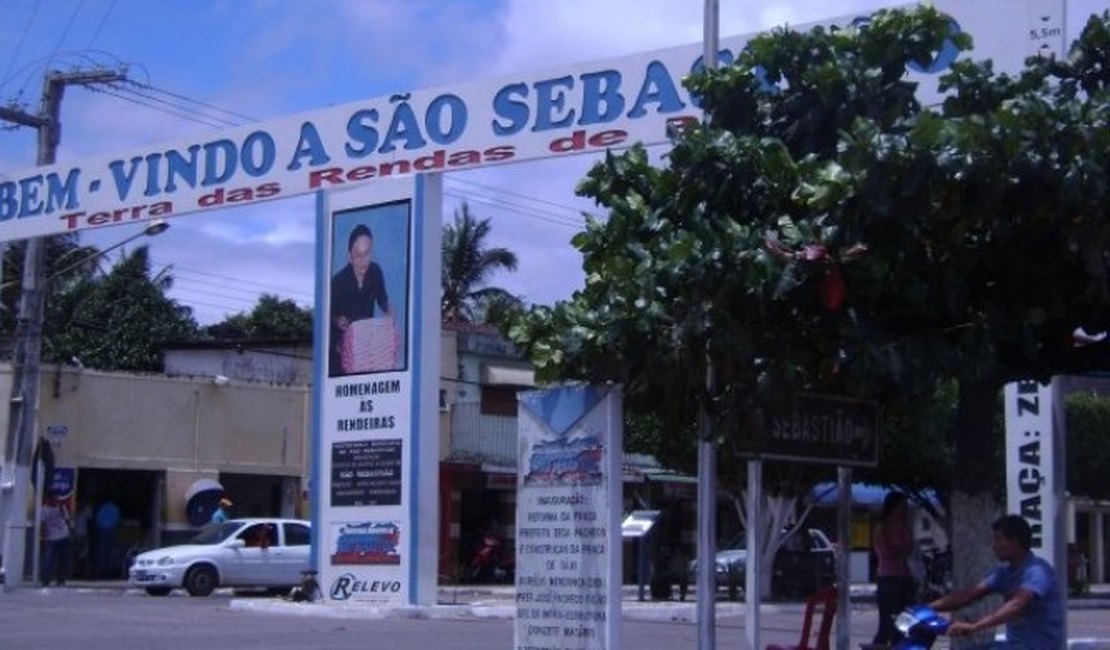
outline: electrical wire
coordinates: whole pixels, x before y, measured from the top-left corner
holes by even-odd
[[[0,79],[0,88],[11,78],[9,76],[17,61],[20,55],[27,36],[40,7],[42,0],[37,0],[27,21],[19,40],[12,58]]]
[[[179,115],[178,111],[195,116],[198,114],[189,106],[177,104],[168,100],[163,99],[150,94],[141,92],[124,86],[119,83],[113,83],[111,84],[102,84],[107,86],[120,93],[137,97],[150,102],[149,106],[158,110],[163,110],[159,105],[164,106]],[[241,126],[240,122],[230,120],[206,113],[202,117],[223,127],[232,126],[230,127]]]
[[[241,113],[220,107],[210,103],[194,99],[184,95],[167,90],[155,87],[147,83],[142,83],[129,79],[124,82],[148,91],[158,93],[164,95],[209,109],[214,110],[247,122],[255,122],[259,121],[258,119]],[[236,125],[242,125],[241,122]]]
[[[209,277],[227,282],[228,281],[246,285],[251,285],[265,289],[269,289],[297,294],[308,297],[312,295],[306,292],[296,291],[277,285],[257,282],[225,275],[217,274],[193,268],[174,264],[173,266],[176,271],[183,271],[189,274],[192,274]]]
[[[569,211],[574,213],[576,217],[580,217],[582,211],[576,208],[563,204],[522,194],[494,186],[480,183],[460,178],[447,177],[446,180],[450,183],[460,183],[473,186],[484,190],[493,191],[558,208]]]
[[[156,110],[184,119],[215,128],[224,128],[226,125],[208,121],[197,116],[184,111],[172,111],[166,108],[120,93],[116,93],[99,86],[90,85],[85,87],[92,92],[104,94],[114,97],[142,106]]]
[[[88,43],[88,48],[91,48],[99,36],[109,17],[112,13],[118,1],[119,0],[112,0],[102,18],[94,31],[94,32]]]
[[[69,33],[78,15],[85,4],[86,0],[80,0],[76,6],[55,46],[52,54],[50,60],[53,61],[55,55],[61,51],[61,47]]]
[[[537,213],[522,206],[505,201],[499,201],[493,198],[477,196],[472,194],[460,193],[445,189],[442,194],[469,202],[477,203],[500,209],[514,215],[553,225],[571,229],[578,229],[583,225]]]

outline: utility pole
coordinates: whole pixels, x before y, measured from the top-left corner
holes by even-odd
[[[3,548],[4,589],[23,585],[26,548],[27,506],[31,458],[36,426],[42,342],[45,274],[44,262],[46,237],[28,239],[25,252],[19,308],[15,333],[15,346],[12,363],[12,383],[3,472],[0,487],[5,502]],[[38,139],[37,165],[44,166],[53,165],[61,134],[60,108],[66,85],[84,85],[122,81],[127,77],[124,72],[95,70],[71,72],[48,72],[44,79],[40,112],[34,115],[9,107],[0,107],[0,119],[37,129]],[[37,480],[46,482],[50,477],[39,476]]]
[[[714,443],[708,402],[715,392],[714,369],[710,339],[712,328],[708,307],[703,325],[703,333],[707,335],[705,354],[706,365],[705,394],[698,415],[699,433],[697,447],[698,478],[697,489],[697,580],[696,584],[697,644],[698,650],[716,650],[716,567],[717,447]],[[706,0],[704,5],[703,64],[707,71],[717,68],[719,28],[719,11],[718,0]]]

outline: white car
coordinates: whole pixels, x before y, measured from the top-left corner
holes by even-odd
[[[129,583],[154,596],[165,596],[175,588],[183,588],[192,596],[207,596],[218,587],[264,587],[275,593],[285,592],[302,582],[302,573],[310,568],[311,528],[309,522],[300,520],[251,518],[233,520],[207,526],[187,544],[154,550],[137,555],[129,570]]]

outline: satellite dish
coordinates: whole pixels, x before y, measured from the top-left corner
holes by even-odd
[[[219,500],[223,497],[225,492],[223,486],[214,479],[204,478],[196,481],[190,485],[185,494],[186,504],[186,514],[190,525],[199,527],[209,523],[213,514],[217,508]]]

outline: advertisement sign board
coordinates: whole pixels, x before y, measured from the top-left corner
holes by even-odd
[[[49,166],[32,168],[0,176],[0,242],[237,206],[323,190],[338,189],[411,173],[441,172],[626,147],[634,143],[657,144],[667,141],[668,126],[696,121],[702,116],[697,101],[682,85],[682,78],[701,67],[702,44],[692,44],[556,69],[373,98],[179,141]],[[953,18],[953,28],[973,33],[977,47],[966,56],[993,59],[994,70],[1014,72],[1028,56],[1064,49],[1063,0],[936,0],[933,5]],[[921,84],[917,97],[924,103],[938,102],[937,78],[957,57],[954,47],[938,50],[933,61],[909,65],[908,78]],[[753,34],[721,38],[720,63],[731,63]],[[859,26],[866,22],[865,16],[851,15],[792,27],[803,30],[814,25]]]
[[[1057,380],[1047,384],[1029,380],[1006,384],[1004,391],[1004,408],[1006,431],[1006,496],[1007,514],[1019,514],[1027,520],[1033,532],[1032,552],[1055,566],[1061,579],[1066,578],[1066,534],[1064,430],[1060,411],[1062,407]]]
[[[519,400],[519,422],[516,575],[517,608],[514,645],[519,650],[600,650],[619,647],[622,552],[621,521],[622,403],[619,388],[577,385],[521,393]]]
[[[437,206],[438,177],[414,177],[320,197],[316,345],[316,417],[314,471],[318,486],[312,491],[316,564],[323,593],[327,600],[385,605],[435,602],[436,555],[434,542],[438,508],[434,496],[438,473],[438,423],[435,398],[438,373],[438,259],[424,251],[438,251],[439,214],[426,214],[429,205]]]

